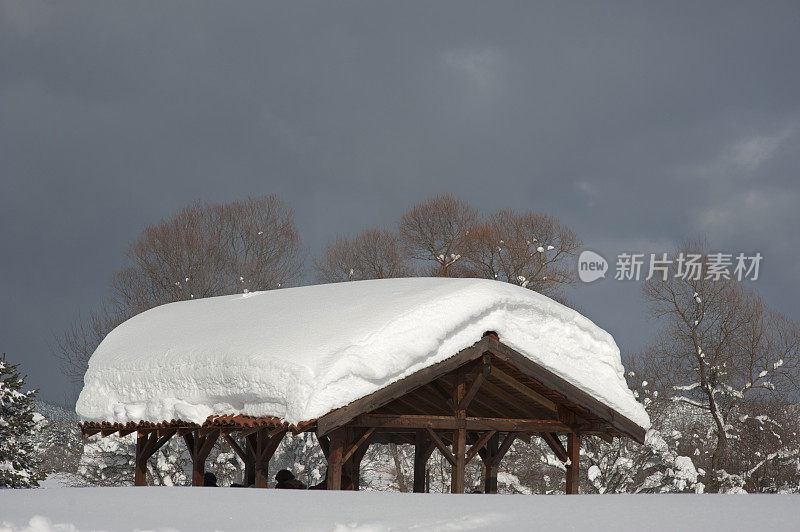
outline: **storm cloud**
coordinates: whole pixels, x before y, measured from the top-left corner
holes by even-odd
[[[121,264],[124,249],[140,230],[195,199],[217,202],[273,192],[293,206],[304,242],[313,254],[338,233],[352,233],[371,226],[389,226],[412,204],[444,191],[469,201],[485,212],[506,208],[550,213],[575,230],[588,247],[611,259],[620,251],[668,251],[684,238],[706,235],[715,250],[760,253],[765,257],[757,288],[775,308],[800,319],[800,274],[800,68],[800,5],[796,2],[540,3],[438,2],[202,3],[1,1],[0,6],[0,349],[22,364],[46,400],[71,402],[76,393],[50,353],[51,338],[102,300],[110,274]],[[614,334],[623,351],[639,350],[649,335],[638,283],[607,279],[573,289],[569,297],[591,318]]]

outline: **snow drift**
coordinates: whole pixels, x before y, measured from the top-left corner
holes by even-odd
[[[618,349],[612,336],[578,313],[528,289],[497,281],[474,279],[410,278],[362,281],[292,288],[172,303],[151,309],[126,321],[108,334],[91,357],[76,409],[84,421],[128,422],[178,420],[201,423],[210,415],[239,414],[262,417],[273,416],[295,423],[314,419],[430,365],[443,360],[478,341],[486,330],[497,331],[502,342],[597,398],[645,429],[649,427],[649,418],[626,385]]]

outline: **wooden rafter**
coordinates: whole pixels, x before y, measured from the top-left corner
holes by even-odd
[[[502,382],[527,398],[539,403],[543,407],[553,412],[556,412],[556,404],[523,384],[496,367],[491,367],[491,376]]]

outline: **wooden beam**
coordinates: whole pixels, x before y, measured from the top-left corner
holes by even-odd
[[[82,427],[81,429],[81,433],[83,438],[88,438],[92,436],[101,432],[101,429],[97,428],[88,428]]]
[[[159,437],[167,436],[171,437],[177,433],[178,429],[176,428],[159,428],[161,429],[157,429],[156,434],[157,433]]]
[[[255,427],[250,427],[242,429],[241,434],[246,437],[251,435],[256,434],[264,428],[260,426],[253,426]]]
[[[461,429],[475,431],[482,431],[495,430],[501,432],[551,432],[566,433],[571,431],[572,429],[560,421],[471,417],[459,418],[452,416],[432,416],[393,414],[365,414],[359,416],[353,421],[353,425],[359,427],[370,427],[392,429],[421,429],[456,430]]]
[[[507,385],[519,393],[532,400],[538,403],[543,407],[553,412],[557,412],[556,404],[505,373],[496,367],[492,366],[491,369],[490,375],[500,381]]]
[[[456,464],[456,460],[447,445],[444,444],[439,436],[430,428],[425,428],[426,432],[428,436],[435,446],[442,454],[448,462],[452,465]]]
[[[280,434],[285,435],[288,431],[288,429],[284,426],[276,426],[268,431],[268,437],[272,438],[272,437],[277,435]]]

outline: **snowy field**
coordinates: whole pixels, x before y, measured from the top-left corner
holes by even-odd
[[[62,531],[111,530],[299,530],[330,531],[543,530],[615,530],[619,531],[690,530],[714,531],[755,530],[800,530],[800,495],[607,495],[567,496],[402,494],[398,493],[260,490],[235,488],[149,488],[79,488],[0,491],[0,530]]]

